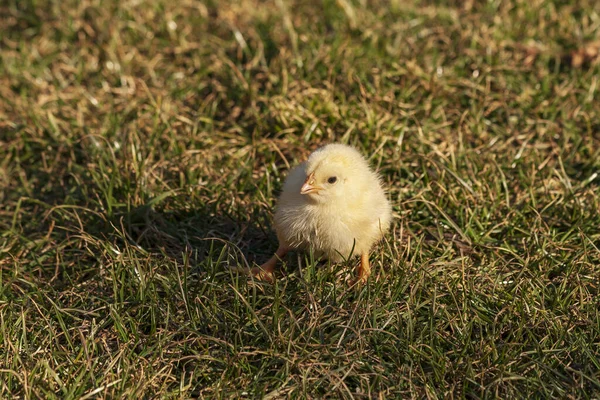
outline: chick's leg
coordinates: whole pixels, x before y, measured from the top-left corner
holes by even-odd
[[[369,252],[365,252],[361,254],[361,261],[358,267],[357,272],[357,280],[353,283],[359,283],[364,284],[367,280],[370,275],[371,271],[369,260]]]
[[[273,256],[266,262],[259,267],[255,267],[251,269],[251,272],[254,277],[260,280],[264,280],[271,283],[275,280],[274,279],[273,272],[276,266],[277,262],[285,256],[289,250],[288,248],[283,246],[279,246],[279,247]]]

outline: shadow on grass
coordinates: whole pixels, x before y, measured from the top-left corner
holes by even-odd
[[[229,216],[218,215],[216,211],[201,209],[194,210],[160,211],[147,206],[142,206],[118,218],[130,242],[142,248],[151,253],[164,255],[180,262],[188,255],[192,255],[196,267],[200,266],[205,259],[216,252],[220,252],[224,247],[228,247],[239,256],[237,261],[240,266],[247,266],[253,263],[261,263],[268,259],[276,248],[277,242],[275,235],[263,221],[253,222],[236,220]]]
[[[13,266],[12,274],[23,273],[31,277],[30,281],[37,284],[50,285],[56,290],[61,290],[97,275],[107,266],[132,263],[132,260],[143,259],[146,265],[184,265],[190,268],[190,273],[198,273],[226,271],[228,267],[246,267],[256,263],[260,264],[271,256],[277,245],[276,235],[270,229],[267,217],[256,219],[236,220],[234,216],[220,215],[217,210],[202,208],[191,210],[162,210],[146,205],[135,208],[128,212],[117,210],[111,215],[96,204],[86,204],[84,194],[77,189],[66,194],[64,187],[49,192],[42,187],[32,192],[35,196],[14,198],[14,207],[5,211],[4,225],[0,227],[10,236],[2,250],[8,254],[18,254],[22,259],[30,261]]]

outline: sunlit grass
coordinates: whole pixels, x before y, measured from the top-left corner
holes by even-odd
[[[598,45],[600,11],[595,2],[509,1],[239,1],[7,1],[0,8],[0,397],[47,398],[299,398],[514,397],[597,398],[600,393],[600,121]],[[310,254],[292,253],[278,272],[276,285],[254,283],[228,269],[266,260],[278,245],[270,226],[273,207],[289,166],[301,161],[316,147],[334,140],[352,144],[366,154],[382,176],[394,206],[394,229],[372,254],[373,280],[357,290],[347,286],[357,261],[334,265],[316,262]]]

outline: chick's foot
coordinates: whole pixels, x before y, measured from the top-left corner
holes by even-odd
[[[364,252],[361,256],[361,260],[359,265],[357,269],[357,278],[350,281],[351,287],[359,284],[365,284],[367,281],[371,273],[369,258],[369,254]]]
[[[254,276],[255,279],[264,281],[270,283],[274,283],[275,278],[272,270],[268,270],[261,266],[259,267],[255,267],[251,268],[250,272],[252,276]]]
[[[274,273],[273,273],[278,261],[286,255],[289,249],[280,246],[272,257],[266,262],[259,267],[255,267],[251,269],[251,273],[256,279],[263,280],[270,283],[274,283]]]

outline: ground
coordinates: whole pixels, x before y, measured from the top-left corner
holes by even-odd
[[[596,1],[557,1],[209,0],[5,0],[0,3],[0,395],[4,398],[446,398],[600,398],[600,120],[599,59],[600,11]],[[348,287],[357,259],[339,264],[320,263],[304,252],[288,255],[274,285],[250,282],[230,269],[265,261],[278,246],[270,225],[276,198],[288,170],[320,145],[335,141],[355,145],[381,175],[394,209],[393,229],[372,254],[373,277],[363,288]]]

